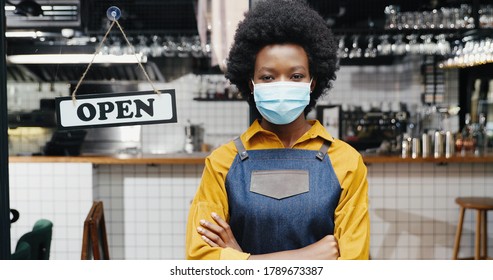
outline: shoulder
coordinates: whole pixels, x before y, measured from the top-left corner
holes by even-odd
[[[211,154],[206,157],[206,163],[220,169],[229,169],[235,158],[237,154],[237,150],[233,140],[223,144],[211,152]]]
[[[340,154],[346,156],[344,157],[356,158],[361,157],[361,154],[354,148],[346,142],[342,140],[334,138],[330,147],[335,153],[336,154]]]
[[[329,149],[329,154],[331,161],[336,173],[343,173],[355,171],[360,170],[366,170],[361,154],[349,144],[339,139],[334,139]]]

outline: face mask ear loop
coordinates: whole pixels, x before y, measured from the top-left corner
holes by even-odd
[[[255,84],[252,78],[251,80],[253,87],[254,88],[255,88]],[[252,89],[251,94],[252,96],[254,93]]]

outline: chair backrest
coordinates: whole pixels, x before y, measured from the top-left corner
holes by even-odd
[[[30,248],[30,260],[48,260],[50,256],[50,251],[52,236],[53,224],[51,221],[44,219],[39,219],[35,224],[31,232],[26,233],[19,239],[17,243],[15,252],[22,250],[26,250],[20,247],[25,247],[24,243],[29,244]]]
[[[84,260],[92,259],[97,260],[110,260],[109,251],[105,223],[103,205],[103,201],[94,201],[92,206],[84,222],[84,226],[81,259]]]
[[[19,242],[21,243],[17,243],[15,252],[11,254],[11,260],[30,260],[31,258],[31,249],[30,245],[26,242]]]

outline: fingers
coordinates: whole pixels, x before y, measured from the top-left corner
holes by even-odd
[[[236,240],[229,224],[224,220],[216,213],[212,212],[211,216],[215,222],[215,223],[204,220],[200,220],[201,227],[198,228],[198,231],[201,235],[206,237],[212,242],[223,248],[229,247],[242,252],[242,250],[240,246]]]
[[[206,243],[212,247],[219,247],[218,244],[217,244],[211,240],[207,237],[203,235],[201,237]]]
[[[223,241],[220,236],[213,231],[210,227],[212,225],[211,223],[204,220],[199,221],[203,227],[200,226],[196,228],[198,232],[201,236],[204,241],[210,245],[214,247],[225,247],[225,245]],[[211,245],[212,242],[215,246]]]
[[[222,219],[217,213],[213,212],[212,211],[211,216],[217,224],[212,223],[206,220],[200,220],[200,224],[205,228],[211,231],[217,235],[222,239],[222,241],[226,242],[231,239],[232,235],[232,233],[229,224]]]
[[[330,250],[330,251],[335,258],[336,256],[336,258],[340,256],[338,244],[338,242],[334,235],[327,235],[325,238],[328,243]]]
[[[229,235],[230,229],[228,224],[222,219],[220,217],[216,212],[211,213],[211,217],[215,220],[217,224],[215,224],[204,219],[200,220],[200,226],[196,229],[201,235],[203,240],[207,243],[212,246],[217,246],[225,248],[227,245],[226,243],[229,239]]]
[[[338,243],[337,240],[334,235],[328,235],[325,237],[328,242],[337,244]]]
[[[223,248],[230,247],[239,251],[243,251],[242,250],[235,238],[233,233],[228,223],[221,218],[217,213],[212,212],[211,216],[215,222],[215,223],[204,220],[205,219],[200,220],[200,226],[196,229],[202,238],[205,242],[213,247],[221,247]]]
[[[226,237],[225,234],[225,229],[220,226],[205,220],[200,220],[200,222],[201,226],[219,236],[224,239]]]
[[[228,241],[234,239],[234,236],[231,229],[229,224],[220,217],[217,213],[213,212],[211,214],[212,218],[216,221],[215,222],[223,229],[219,232],[224,241],[226,237]]]
[[[326,243],[331,245],[334,246],[334,245],[337,246],[338,244],[337,240],[334,235],[326,235],[322,240],[326,242]]]
[[[229,230],[230,232],[230,227],[228,223],[223,220],[217,213],[213,212],[211,214],[212,217],[218,224],[220,226],[227,231]]]

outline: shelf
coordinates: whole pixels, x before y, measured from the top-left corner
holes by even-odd
[[[389,55],[385,56],[379,56],[371,58],[367,57],[351,58],[344,58],[340,59],[340,65],[344,65],[348,66],[355,65],[371,65],[375,66],[382,65],[391,65],[400,61],[403,59],[404,55]]]
[[[473,33],[480,32],[483,30],[487,32],[492,30],[492,28],[443,28],[415,29],[411,28],[405,29],[396,29],[374,28],[335,28],[331,31],[336,35],[358,34],[363,35],[387,35],[410,34],[456,34]]]

